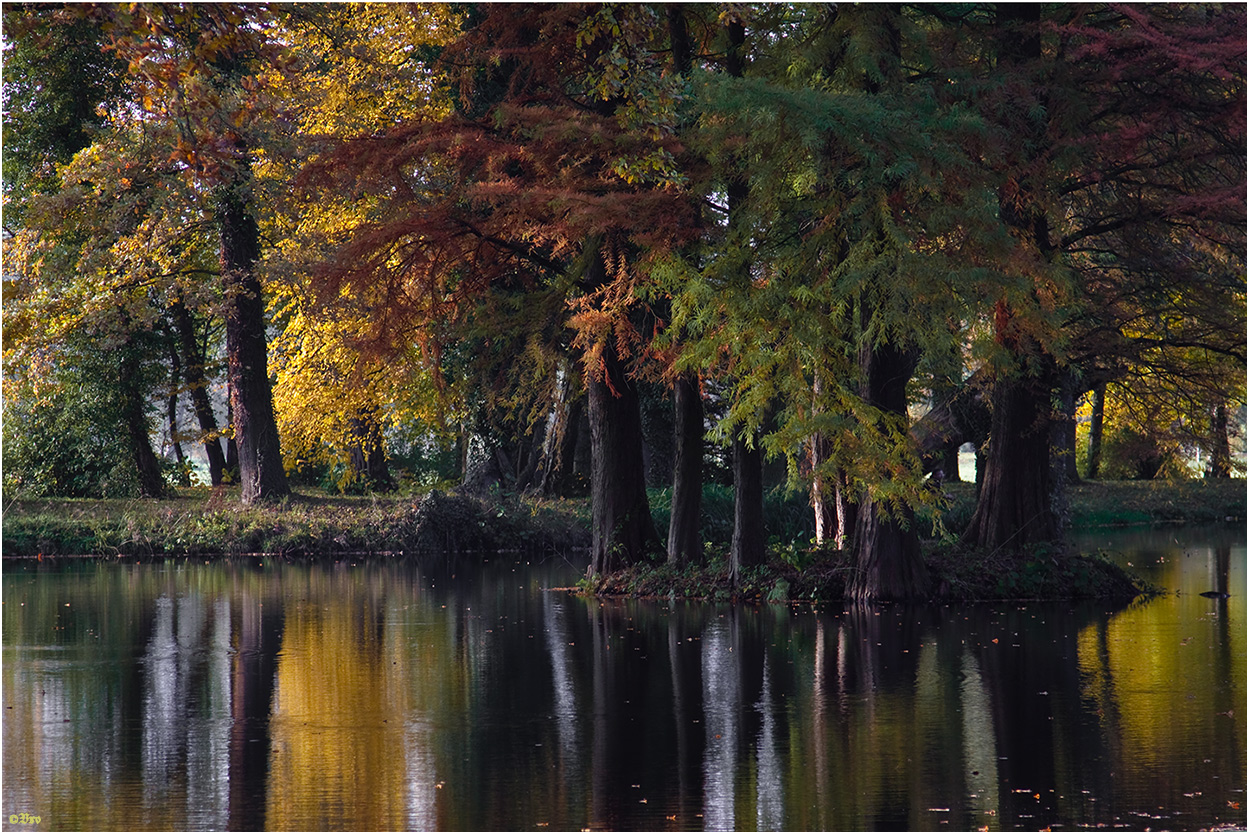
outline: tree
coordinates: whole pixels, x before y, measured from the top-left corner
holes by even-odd
[[[136,103],[148,112],[142,122],[159,136],[197,192],[206,197],[217,235],[232,423],[239,459],[240,498],[246,504],[278,498],[289,492],[281,456],[270,387],[263,292],[257,269],[260,253],[259,223],[256,216],[252,160],[258,124],[273,115],[258,91],[256,63],[276,60],[275,47],[263,38],[269,23],[253,11],[230,7],[200,8],[161,6],[103,9],[115,54],[128,61]]]
[[[518,288],[571,301],[561,320],[576,330],[575,346],[585,373],[597,471],[592,480],[596,540],[591,572],[603,572],[659,549],[642,486],[636,394],[630,377],[644,341],[638,333],[633,256],[648,244],[668,241],[667,229],[688,227],[683,201],[662,186],[671,180],[670,83],[652,68],[656,59],[648,49],[655,10],[645,7],[545,7],[539,12],[491,6],[445,54],[447,63],[465,67],[455,112],[439,119],[405,121],[381,135],[345,144],[307,173],[310,187],[364,189],[378,207],[354,229],[335,263],[318,277],[326,296],[347,288],[392,302],[374,322],[378,344],[416,339],[436,374],[445,350],[463,330],[474,310],[499,287]]]
[[[706,153],[711,168],[732,171],[734,157],[746,160],[751,186],[742,235],[716,238],[696,275],[688,263],[673,271],[674,325],[687,334],[686,359],[732,380],[732,406],[721,430],[737,432],[740,424],[758,428],[770,402],[783,403],[763,446],[790,459],[791,483],[806,474],[800,461],[813,436],[820,439],[819,466],[807,482],[840,484],[878,507],[865,542],[888,523],[906,527],[908,509],[929,501],[907,430],[908,383],[921,351],[947,351],[956,334],[950,328],[985,281],[977,265],[1010,248],[983,199],[983,181],[970,156],[983,142],[978,124],[918,86],[886,81],[897,52],[877,47],[892,40],[922,55],[921,32],[899,42],[898,21],[888,9],[778,11],[795,38],[818,62],[774,44],[756,63],[779,69],[742,79],[708,75],[700,92],[702,118],[691,142]],[[915,582],[906,588],[876,586],[876,571],[864,597],[922,594],[922,571],[897,571]],[[908,534],[895,537],[885,562],[918,562],[918,543]],[[734,284],[734,271],[749,256],[749,283]],[[880,551],[864,543],[863,555]]]
[[[1002,7],[992,37],[998,61],[988,85],[1009,95],[984,97],[1010,153],[1001,156],[1007,176],[998,189],[1001,214],[1032,261],[1018,274],[1031,276],[1001,297],[993,312],[997,352],[993,426],[981,499],[967,539],[983,546],[1022,548],[1027,542],[1054,538],[1060,531],[1058,483],[1048,474],[1050,402],[1062,374],[1073,368],[1093,385],[1142,360],[1155,367],[1162,354],[1197,343],[1243,356],[1243,292],[1224,281],[1226,262],[1243,250],[1244,42],[1243,8],[1158,6],[1061,9],[1050,16],[1037,7]],[[1140,326],[1149,320],[1188,322],[1194,327],[1162,334]]]
[[[74,181],[74,157],[86,153],[103,122],[97,110],[118,94],[120,67],[101,50],[102,33],[91,21],[54,9],[5,9],[6,29],[14,39],[5,64],[6,121],[5,196],[7,225],[5,362],[9,405],[5,421],[11,480],[20,489],[56,494],[99,495],[114,489],[157,497],[165,492],[164,476],[150,442],[146,400],[156,384],[151,368],[155,342],[146,303],[123,283],[101,298],[83,285],[107,276],[82,239],[90,232],[82,216],[110,216],[106,186],[81,188]],[[94,356],[86,343],[91,337],[112,344],[112,356]],[[112,242],[136,225],[116,212]],[[57,191],[67,180],[74,197],[71,207],[57,198]],[[140,213],[141,203],[121,197],[127,212]],[[127,461],[132,470],[128,477],[110,459]]]
[[[705,419],[701,379],[695,370],[683,370],[672,381],[674,437],[671,510],[667,541],[668,562],[680,565],[701,561],[703,553],[701,521]],[[692,11],[682,4],[672,4],[667,7],[667,21],[673,68],[683,79],[688,79],[693,69],[694,45],[690,34],[688,17]],[[702,223],[700,205],[698,217]]]
[[[318,293],[315,276],[320,264],[329,259],[347,228],[366,219],[370,204],[326,189],[313,193],[288,187],[306,160],[329,150],[334,143],[374,135],[401,120],[442,116],[451,109],[444,76],[433,68],[437,53],[458,30],[458,18],[448,6],[327,5],[281,7],[273,23],[292,48],[285,62],[265,67],[261,82],[280,101],[290,130],[281,136],[255,184],[271,214],[267,217],[274,249],[264,263],[264,276],[278,327],[271,347],[276,415],[288,469],[301,472],[316,468],[328,468],[337,487],[348,489],[386,489],[394,486],[386,435],[398,432],[442,436],[448,431],[434,403],[449,404],[449,391],[438,392],[416,351],[395,341],[394,350],[373,350],[373,308],[387,306],[386,298],[358,292],[338,295]]]

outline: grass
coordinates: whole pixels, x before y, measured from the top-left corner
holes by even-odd
[[[7,557],[46,555],[145,556],[229,556],[264,552],[285,557],[426,550],[565,552],[588,547],[590,516],[587,500],[541,500],[502,495],[481,499],[432,492],[427,496],[340,496],[303,488],[278,504],[240,507],[236,491],[185,489],[164,500],[37,499],[8,501],[3,512],[3,553]],[[704,564],[677,569],[661,563],[642,563],[585,586],[597,594],[725,600],[787,601],[840,599],[853,567],[844,553],[810,545],[810,513],[802,496],[769,495],[765,507],[770,546],[769,564],[744,571],[735,586],[730,584],[725,556],[732,527],[732,489],[710,484],[704,492],[704,533],[708,556]],[[935,597],[951,600],[1124,597],[1149,590],[1101,559],[1041,547],[1024,556],[974,552],[934,538],[924,545]],[[1153,482],[1086,482],[1069,489],[1072,529],[1113,525],[1220,522],[1245,519],[1245,480]],[[974,509],[974,484],[946,484],[948,503],[941,516],[946,530],[955,535],[964,528]],[[659,531],[666,529],[668,492],[652,491],[651,498]],[[921,535],[934,528],[921,514]]]
[[[3,514],[3,551],[5,556],[68,555],[139,556],[162,555],[233,555],[267,553],[291,557],[315,554],[433,550],[560,550],[584,545],[588,538],[579,507],[572,503],[522,502],[503,497],[480,500],[431,492],[428,497],[340,496],[302,488],[279,503],[245,507],[238,504],[237,490],[198,489],[179,490],[175,496],[159,500],[131,500],[43,499],[7,502]]]
[[[1172,523],[1211,523],[1244,520],[1246,516],[1246,481],[1242,479],[1189,479],[1184,480],[1130,481],[1085,481],[1067,488],[1070,510],[1069,525],[1070,529],[1089,529],[1101,527]],[[961,532],[970,520],[975,504],[975,486],[968,483],[947,483],[944,488],[950,502],[943,515],[943,522],[951,532]]]

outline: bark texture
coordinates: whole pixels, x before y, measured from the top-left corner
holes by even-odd
[[[1210,462],[1204,477],[1211,478],[1230,478],[1232,473],[1229,434],[1229,422],[1226,402],[1218,402],[1213,411]]]
[[[604,362],[599,375],[592,375],[588,383],[588,400],[590,424],[592,469],[591,477],[592,539],[589,575],[609,573],[660,551],[662,546],[655,530],[645,490],[645,474],[641,455],[642,435],[639,395],[635,383],[628,377],[612,343],[604,347]]]
[[[1050,387],[1037,377],[1009,377],[999,379],[993,390],[993,422],[977,506],[964,537],[965,542],[977,547],[1020,549],[1027,544],[1054,539],[1058,527],[1050,505],[1051,480],[1050,447]]]
[[[926,596],[929,582],[910,508],[894,506],[887,511],[881,503],[868,498],[861,502],[858,513],[854,544],[855,572],[847,587],[847,595],[858,600],[904,600]],[[864,398],[873,406],[893,415],[905,415],[907,403],[906,387],[918,364],[919,352],[915,349],[883,344],[863,351],[860,361],[864,372]]]
[[[732,449],[734,486],[734,524],[730,552],[730,574],[735,585],[742,568],[763,564],[765,559],[766,537],[763,516],[763,476],[762,453],[757,438],[752,445],[738,435],[734,440]]]
[[[349,458],[354,484],[360,488],[379,491],[394,490],[394,482],[389,469],[382,430],[382,426],[375,409],[362,409],[350,422],[351,445],[349,451]]]
[[[668,562],[679,565],[701,561],[703,550],[701,530],[701,507],[704,423],[704,411],[698,376],[688,372],[678,377],[674,385],[673,397],[675,437],[672,498],[667,547]]]
[[[218,199],[217,218],[220,236],[220,260],[225,299],[226,339],[234,436],[238,449],[239,476],[242,503],[249,504],[275,499],[290,494],[281,456],[267,365],[267,345],[261,285],[254,268],[259,256],[259,237],[256,219],[249,209],[250,173],[245,164],[231,185],[222,189]]]
[[[142,497],[154,498],[164,496],[166,489],[159,461],[152,448],[145,406],[146,399],[137,377],[136,363],[124,354],[120,364],[120,388],[123,398],[122,409],[128,442],[137,473],[139,490]],[[132,353],[127,349],[126,354]]]

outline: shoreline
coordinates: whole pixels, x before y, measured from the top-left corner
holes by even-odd
[[[507,495],[473,497],[432,491],[422,496],[334,496],[304,491],[279,504],[242,507],[232,503],[227,492],[198,489],[159,501],[33,499],[6,503],[1,554],[5,562],[29,559],[250,559],[295,561],[329,559],[407,558],[438,554],[467,559],[482,553],[569,554],[587,552],[590,541],[586,500],[540,500]],[[662,562],[639,563],[609,576],[579,580],[575,592],[597,596],[751,602],[832,601],[844,599],[845,579],[854,568],[842,552],[794,544],[770,547],[766,565],[744,570],[736,586],[729,582],[724,547],[709,541],[708,556],[702,564],[675,568]],[[1097,554],[1076,554],[1064,543],[1019,556],[981,555],[952,543],[948,537],[922,543],[931,579],[927,601],[1128,599],[1152,590]],[[1098,529],[1234,523],[1245,519],[1245,480],[1228,481],[1132,482],[1089,482],[1071,487],[1071,533]],[[952,534],[974,503],[974,485],[949,484],[943,521]]]

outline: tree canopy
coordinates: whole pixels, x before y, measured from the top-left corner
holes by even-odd
[[[966,541],[987,548],[1021,548],[1062,535],[1064,486],[1078,454],[1100,461],[1103,437],[1121,475],[1180,474],[1197,451],[1214,477],[1241,471],[1228,442],[1242,428],[1245,398],[1245,8],[1237,4],[846,4],[89,5],[5,6],[5,489],[82,494],[163,492],[189,439],[213,481],[240,480],[245,502],[284,495],[287,476],[350,489],[382,489],[449,476],[541,491],[571,488],[578,435],[590,438],[595,573],[662,552],[648,509],[642,449],[676,449],[675,488],[687,497],[708,448],[733,458],[738,490],[754,489],[763,455],[787,462],[789,489],[810,491],[820,537],[856,549],[861,597],[923,594],[913,513],[939,506],[934,449],[971,440],[982,445],[982,489]],[[674,392],[676,441],[657,442],[640,415],[646,391]],[[667,538],[674,559],[698,558],[697,505],[684,497]],[[975,401],[985,416],[973,427],[965,404]],[[453,453],[458,472],[432,462]]]

